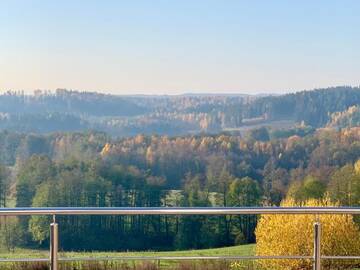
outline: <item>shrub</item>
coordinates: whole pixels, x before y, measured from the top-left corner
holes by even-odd
[[[236,261],[231,263],[230,266],[230,270],[252,270],[257,269],[254,266],[254,262],[252,261],[246,261],[242,260],[244,261]]]
[[[295,255],[308,256],[313,254],[313,225],[317,218],[315,215],[262,215],[258,223],[256,230],[256,236],[257,240],[256,251],[256,255]],[[360,255],[360,232],[358,227],[354,222],[352,216],[348,215],[319,215],[318,218],[321,223],[322,230],[321,237],[321,251],[322,255],[335,256]],[[264,260],[259,262],[260,266],[266,269],[288,269],[286,270],[312,269],[312,262],[309,260]],[[322,260],[322,269],[345,269],[354,268],[358,262],[351,260]],[[301,206],[335,206],[328,198],[321,201],[312,199],[304,202]],[[294,200],[288,199],[282,203],[282,206],[297,206]]]

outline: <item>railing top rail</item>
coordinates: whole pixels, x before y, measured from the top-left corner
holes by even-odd
[[[360,214],[360,207],[181,207],[183,208],[173,207],[54,207],[34,208],[28,207],[26,208],[0,208],[0,216],[40,215],[236,215],[259,214]]]

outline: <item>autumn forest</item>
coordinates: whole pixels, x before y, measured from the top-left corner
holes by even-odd
[[[264,206],[277,205],[289,198],[299,203],[312,199],[326,198],[341,205],[360,206],[360,135],[359,120],[360,89],[356,88],[339,87],[278,96],[224,96],[218,95],[161,97],[115,96],[64,90],[58,90],[56,94],[42,92],[32,96],[10,92],[1,96],[0,143],[0,207],[80,206],[109,207],[146,206]],[[111,250],[169,250],[219,247],[255,242],[255,230],[258,220],[256,216],[229,217],[159,216],[90,216],[86,217],[59,217],[62,249],[68,250]],[[49,242],[48,217],[37,216],[1,219],[0,247],[11,250],[17,247],[46,248]]]

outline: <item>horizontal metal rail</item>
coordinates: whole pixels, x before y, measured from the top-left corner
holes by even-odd
[[[58,270],[58,262],[85,261],[108,261],[143,260],[152,261],[171,260],[175,261],[188,260],[264,260],[287,259],[291,260],[296,259],[312,260],[314,263],[314,270],[321,270],[321,260],[360,260],[360,256],[327,256],[321,255],[320,248],[321,225],[318,221],[314,225],[314,256],[308,256],[291,255],[275,256],[182,256],[113,256],[91,257],[62,257],[58,258],[58,235],[58,226],[55,220],[55,216],[84,215],[241,215],[274,214],[293,214],[297,215],[301,214],[312,215],[328,214],[351,215],[360,215],[360,207],[213,207],[209,208],[205,207],[181,208],[161,207],[107,207],[103,208],[85,207],[56,207],[54,208],[0,208],[0,216],[22,216],[45,215],[50,215],[54,217],[54,221],[51,225],[51,233],[54,239],[50,239],[51,243],[51,247],[50,258],[0,258],[0,262],[41,262],[50,263],[50,269],[54,270]]]
[[[106,256],[102,257],[86,257],[88,258],[83,257],[71,258],[71,257],[59,259],[62,261],[86,261],[89,259],[99,260],[99,258],[104,261],[111,260],[173,260],[177,261],[186,260],[254,260],[283,259],[312,259],[312,256],[122,256],[124,257],[116,256]]]
[[[62,257],[57,260],[65,262],[78,261],[117,261],[140,260],[144,261],[159,260],[177,261],[190,260],[261,260],[284,259],[312,259],[312,256],[103,256],[99,257]],[[48,258],[33,258],[29,259],[23,258],[13,258],[5,259],[0,259],[0,262],[48,262],[51,260]]]
[[[50,208],[46,207],[44,208],[0,208],[0,216],[44,215],[127,215],[238,215],[261,214],[344,214],[360,214],[360,208],[356,207],[202,207],[184,208],[162,207],[106,207],[102,208],[84,207],[60,207]]]
[[[62,257],[57,260],[61,262],[84,261],[129,261],[133,260],[146,261],[155,261],[159,260],[172,261],[200,260],[274,260],[278,259],[287,260],[300,259],[306,260],[313,259],[313,256],[272,256],[267,256],[110,256],[88,257]],[[50,258],[1,258],[0,262],[50,262]],[[321,259],[328,260],[360,260],[360,256],[321,256]]]

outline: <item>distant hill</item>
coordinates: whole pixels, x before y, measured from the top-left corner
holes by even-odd
[[[360,106],[360,88],[343,86],[281,95],[207,94],[159,95],[135,95],[123,96],[59,89],[54,93],[43,91],[37,91],[32,95],[26,95],[21,92],[10,92],[0,95],[0,129],[23,132],[44,133],[60,131],[81,131],[92,130],[103,131],[115,136],[125,137],[138,134],[181,135],[203,133],[235,132],[261,126],[271,126],[275,123],[285,123],[303,124],[316,128],[325,126],[331,121],[335,113],[344,111],[353,106]],[[283,127],[276,125],[277,129]]]
[[[58,89],[55,94],[44,92],[35,91],[35,95],[25,95],[22,93],[14,93],[10,92],[0,95],[0,109],[2,113],[19,114],[30,114],[59,113],[63,113],[79,115],[106,116],[132,116],[146,113],[148,110],[135,104],[130,100],[119,96],[88,92],[69,91],[64,89]]]
[[[283,119],[294,120],[298,122],[304,121],[305,123],[314,127],[320,127],[326,125],[330,118],[330,114],[336,112],[345,110],[351,106],[358,105],[360,104],[360,87],[345,87],[337,87],[322,89],[318,89],[310,91],[305,91],[277,96],[270,96],[257,99],[248,105],[244,111],[244,115],[250,118],[253,117],[257,117],[265,115],[267,119],[278,120]]]

